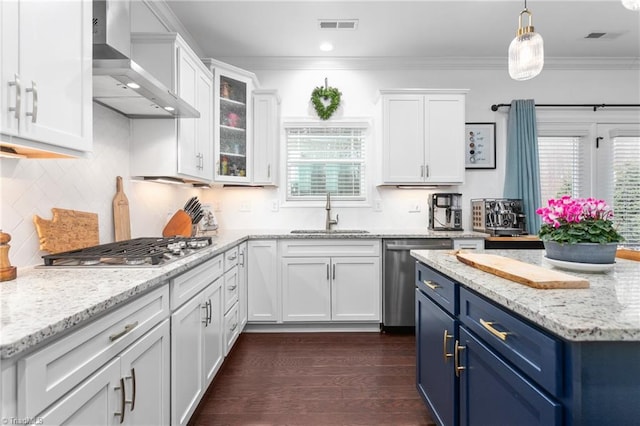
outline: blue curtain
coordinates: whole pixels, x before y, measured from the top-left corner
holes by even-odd
[[[540,207],[541,199],[538,148],[535,105],[534,99],[515,100],[511,102],[508,118],[506,160],[506,169],[504,189],[504,197],[522,199],[524,206],[527,224],[527,231],[531,234],[537,234],[540,228],[540,217],[534,212]]]

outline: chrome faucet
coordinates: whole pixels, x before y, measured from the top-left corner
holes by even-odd
[[[330,193],[326,193],[327,198],[326,205],[325,210],[326,208],[326,213],[325,230],[329,231],[330,230],[332,225],[337,225],[338,223],[338,217],[337,213],[335,219],[331,219],[331,208]]]

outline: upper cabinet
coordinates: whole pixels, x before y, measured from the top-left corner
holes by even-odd
[[[280,99],[276,90],[254,90],[253,95],[253,117],[254,121],[253,132],[253,165],[252,182],[257,185],[277,185],[278,177],[277,173],[278,168],[280,116],[279,109]]]
[[[208,69],[180,36],[176,33],[133,33],[132,38],[132,58],[155,75],[166,87],[175,92],[178,96],[198,110],[200,118],[156,119],[136,119],[131,121],[132,136],[131,153],[131,175],[143,177],[170,177],[189,182],[210,183],[213,179],[213,77]]]
[[[464,183],[464,155],[465,98],[468,89],[423,89],[407,89],[405,90],[381,90],[383,147],[382,152],[382,184],[409,184],[420,185],[443,184],[447,185]]]
[[[53,2],[45,0],[27,1],[0,1],[1,101],[2,114],[0,119],[2,151],[36,157],[79,156],[92,149],[92,2],[87,0],[79,1]]]

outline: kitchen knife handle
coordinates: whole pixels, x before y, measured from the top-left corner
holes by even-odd
[[[16,86],[16,98],[15,107],[9,107],[9,111],[14,113],[14,118],[19,120],[19,116],[21,107],[21,84],[19,75],[15,73],[14,77],[14,81],[8,83],[9,87]]]
[[[36,83],[32,80],[32,87],[24,90],[28,93],[31,92],[33,93],[33,103],[32,112],[28,112],[24,115],[28,116],[32,116],[32,123],[36,123],[37,119],[38,107],[38,91]]]

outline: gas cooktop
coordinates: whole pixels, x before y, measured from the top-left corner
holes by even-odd
[[[181,237],[159,238],[146,237],[105,244],[53,254],[42,256],[44,260],[44,266],[49,267],[137,267],[161,266],[183,258],[212,245],[211,237]]]

